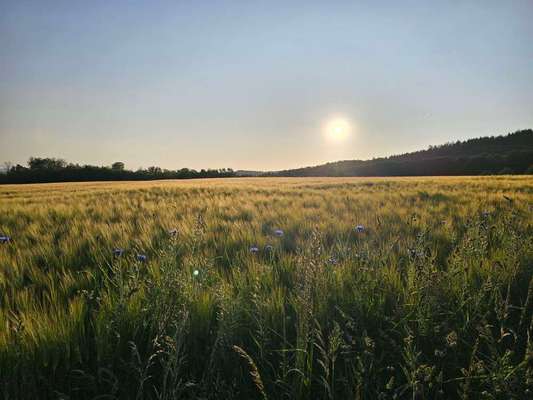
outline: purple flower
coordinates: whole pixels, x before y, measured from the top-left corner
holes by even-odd
[[[365,227],[362,225],[357,225],[354,230],[359,233],[361,233],[365,231]]]
[[[338,262],[337,258],[333,257],[331,257],[328,259],[328,263],[332,265],[337,265],[338,263]]]
[[[178,232],[177,229],[176,230],[175,228],[168,231],[169,235],[173,237],[177,235]]]
[[[117,257],[121,257],[123,255],[124,251],[124,250],[120,248],[116,248],[114,249],[113,250],[113,256]]]
[[[251,246],[250,248],[250,252],[254,254],[259,252],[259,248],[256,246]]]
[[[0,236],[0,243],[9,243],[11,240],[12,239],[8,236]]]
[[[142,262],[146,262],[147,260],[147,256],[143,254],[137,254],[136,258],[138,262],[139,261]]]
[[[284,231],[280,229],[276,229],[274,232],[274,235],[277,237],[283,237],[284,235]]]

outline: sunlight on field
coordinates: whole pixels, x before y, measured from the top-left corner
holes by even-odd
[[[332,392],[337,398],[389,396],[437,398],[441,392],[477,395],[484,390],[505,390],[519,397],[530,389],[528,359],[531,355],[532,261],[533,177],[411,178],[264,178],[175,181],[75,183],[0,186],[0,234],[12,239],[0,246],[0,379],[13,398],[31,398],[37,393],[68,393],[76,398],[91,398],[98,395],[155,398],[155,390],[175,390],[190,398],[216,393],[225,398],[309,398],[311,392],[324,399]],[[414,375],[427,384],[417,386],[411,383]],[[109,380],[100,379],[104,367]],[[249,376],[255,371],[261,383]]]

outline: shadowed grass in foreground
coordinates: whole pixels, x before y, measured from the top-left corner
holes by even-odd
[[[0,376],[3,398],[107,398],[186,399],[201,398],[340,399],[527,398],[533,388],[533,226],[533,180],[529,177],[474,178],[320,179],[250,179],[210,181],[0,186],[0,233],[12,239],[0,245]]]

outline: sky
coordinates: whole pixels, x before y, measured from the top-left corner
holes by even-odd
[[[304,1],[73,1],[0,0],[0,160],[24,164],[30,156],[57,157],[81,164],[107,165],[122,160],[131,169],[156,165],[166,168],[230,168],[253,170],[278,170],[347,159],[365,159],[412,151],[455,140],[503,134],[533,126],[533,1]]]

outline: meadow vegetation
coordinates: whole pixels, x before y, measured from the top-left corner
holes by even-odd
[[[267,178],[176,181],[50,184],[0,187],[0,234],[11,239],[0,244],[0,398],[117,399],[526,399],[533,389],[533,176],[499,177],[423,178]]]

